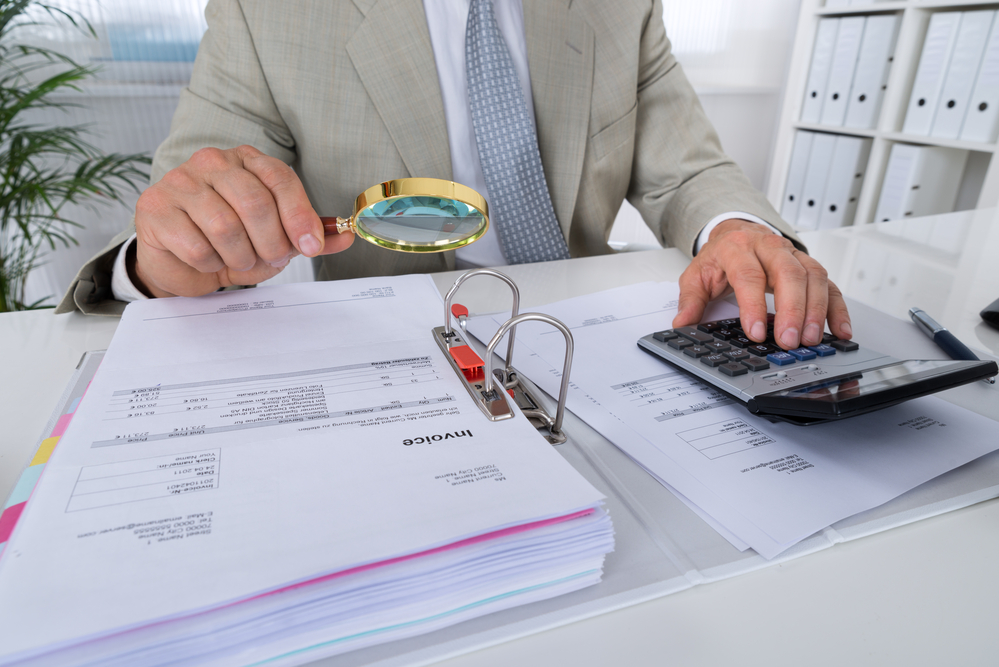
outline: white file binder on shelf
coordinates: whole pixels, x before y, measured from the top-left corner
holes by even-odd
[[[892,147],[875,216],[876,223],[948,212],[953,211],[969,151],[943,147],[924,146],[896,143]]]
[[[981,63],[986,42],[996,15],[994,10],[963,12],[953,53],[945,77],[944,82],[930,134],[935,137],[948,138],[957,138],[961,132],[961,128],[968,109],[968,105]]]
[[[826,89],[826,93],[820,117],[821,125],[838,126],[843,125],[855,72],[866,20],[866,16],[841,18]]]
[[[928,135],[932,126],[935,113],[957,35],[961,16],[960,12],[939,12],[931,17],[907,110],[903,130],[906,134]]]
[[[818,229],[830,229],[852,224],[872,144],[872,139],[840,135],[836,140],[819,218]]]
[[[801,115],[801,121],[807,123],[819,123],[821,116],[822,108],[830,72],[840,19],[830,18],[822,18],[818,24],[817,32]]]
[[[822,203],[837,136],[832,134],[816,133],[813,139],[810,151],[807,170],[804,181],[801,204],[799,208],[796,228],[803,230],[815,230],[818,225],[820,209]]]
[[[804,182],[812,143],[815,133],[801,130],[796,132],[790,162],[784,196],[781,208],[781,217],[792,225],[796,224],[803,191]]]
[[[874,128],[882,102],[898,33],[899,15],[890,14],[867,17],[843,126],[857,128]]]
[[[964,140],[990,143],[995,142],[999,133],[999,21],[994,21],[984,49],[984,54],[962,127],[960,138]]]

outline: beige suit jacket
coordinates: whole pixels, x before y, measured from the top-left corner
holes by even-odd
[[[153,183],[204,146],[229,148],[247,143],[294,166],[318,214],[349,216],[356,195],[377,182],[411,176],[451,179],[450,153],[442,100],[422,0],[211,0],[206,11],[209,27],[200,46],[189,87],[182,93],[169,136],[156,152],[152,175]],[[523,0],[525,31],[540,151],[556,215],[573,257],[610,253],[607,241],[618,208],[627,196],[662,243],[691,253],[699,230],[713,217],[732,210],[755,214],[795,238],[788,227],[724,151],[673,54],[663,26],[661,0]],[[453,269],[453,254],[413,255],[389,251],[358,240],[349,250],[317,261],[317,279],[333,279]],[[116,315],[125,307],[110,295],[110,274],[116,251],[133,230],[125,230],[82,269],[57,310]]]

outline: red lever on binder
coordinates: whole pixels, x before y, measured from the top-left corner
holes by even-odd
[[[467,379],[471,382],[476,382],[484,380],[484,363],[480,357],[467,345],[453,347],[448,350],[451,355]]]

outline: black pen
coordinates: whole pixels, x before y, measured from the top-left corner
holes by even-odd
[[[910,317],[920,330],[933,340],[949,357],[955,360],[980,361],[978,357],[953,334],[926,314],[923,310],[914,307],[909,310]],[[984,378],[983,380],[991,384],[995,384],[995,378]]]

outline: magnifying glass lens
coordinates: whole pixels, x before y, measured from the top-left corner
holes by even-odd
[[[413,252],[436,252],[458,248],[477,240],[488,226],[488,221],[481,211],[459,200],[443,197],[421,195],[389,198],[369,205],[357,213],[354,219],[357,233],[375,244],[388,248]]]

